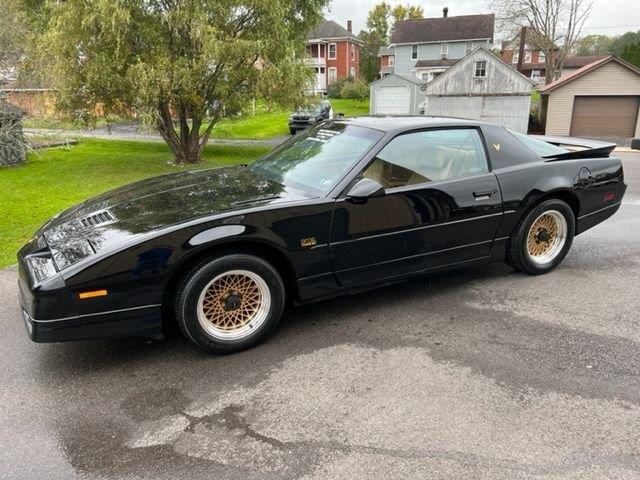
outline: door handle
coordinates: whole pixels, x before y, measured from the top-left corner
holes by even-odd
[[[475,191],[474,190],[473,195],[476,199],[477,200],[481,200],[490,198],[492,195],[497,193],[497,189],[492,189],[490,190],[479,191]]]

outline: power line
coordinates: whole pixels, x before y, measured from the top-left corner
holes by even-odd
[[[640,28],[640,24],[635,24],[637,25],[615,25],[595,26],[584,26],[583,29],[593,29],[614,28]]]

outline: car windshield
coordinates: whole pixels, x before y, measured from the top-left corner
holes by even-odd
[[[316,193],[325,194],[339,182],[349,170],[383,135],[381,131],[340,123],[328,123],[312,128],[298,135],[255,162],[250,166],[251,170],[281,184]]]
[[[298,110],[294,113],[299,115],[302,114],[308,114],[306,115],[315,114],[319,114],[321,111],[321,105],[311,105],[313,106],[309,106],[298,109]]]
[[[565,153],[569,151],[562,148],[524,134],[520,133],[510,130],[508,130],[511,134],[519,140],[529,148],[542,157],[550,155],[555,155]]]

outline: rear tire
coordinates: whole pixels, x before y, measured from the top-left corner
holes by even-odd
[[[290,128],[289,130],[291,135],[296,135],[297,131],[296,129]]]
[[[178,289],[175,305],[177,322],[184,335],[199,347],[215,354],[228,354],[251,348],[265,341],[276,328],[282,316],[285,303],[285,287],[280,275],[273,266],[261,258],[246,254],[228,254],[211,260],[195,267],[185,278]]]
[[[506,263],[518,270],[533,275],[544,274],[552,270],[562,262],[571,246],[575,231],[575,218],[572,210],[564,201],[556,199],[550,199],[539,204],[526,214],[514,230],[508,242]]]

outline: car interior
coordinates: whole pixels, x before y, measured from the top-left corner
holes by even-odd
[[[452,130],[455,134],[448,138],[445,131],[423,132],[401,135],[390,142],[376,157],[363,173],[364,177],[377,181],[385,188],[393,188],[461,177],[487,171],[487,164],[483,149],[475,130]]]

